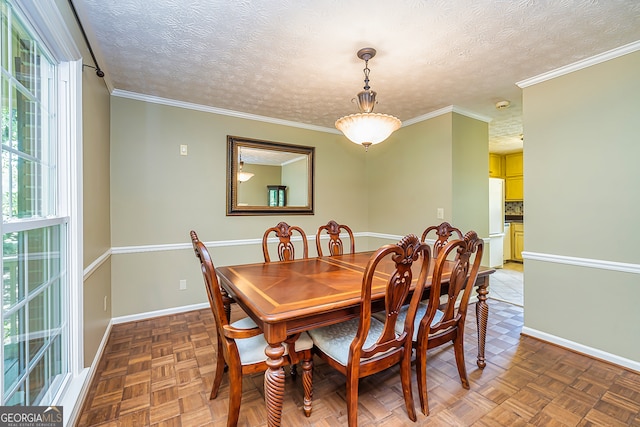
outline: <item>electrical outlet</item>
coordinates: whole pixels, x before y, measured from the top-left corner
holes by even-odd
[[[444,208],[437,208],[437,219],[444,219]]]
[[[187,288],[187,283],[186,279],[181,279],[179,283],[179,290],[186,290]]]
[[[104,296],[103,303],[103,309],[106,313],[107,309],[107,296]]]

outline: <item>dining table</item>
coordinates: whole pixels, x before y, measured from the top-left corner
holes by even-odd
[[[288,336],[359,317],[363,274],[373,251],[340,255],[301,259],[289,261],[222,266],[216,268],[220,286],[255,322],[263,332],[267,345],[265,350],[267,367],[264,383],[268,422],[268,427],[280,426],[284,392],[284,373],[282,366],[285,349],[283,343]],[[477,364],[480,369],[485,368],[485,342],[489,308],[486,301],[488,293],[489,275],[496,270],[481,266],[475,285],[477,292],[476,314],[478,333],[478,347]],[[372,286],[372,311],[383,310],[384,295],[388,281],[394,266],[390,260],[387,266],[378,266]],[[441,293],[446,293],[453,262],[448,261],[443,275]],[[424,293],[428,295],[434,263],[432,259]],[[415,262],[414,281],[418,276],[417,271],[419,263]],[[304,409],[308,415],[311,411],[311,407]]]

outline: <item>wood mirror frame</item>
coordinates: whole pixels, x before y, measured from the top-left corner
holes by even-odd
[[[314,214],[314,183],[315,147],[302,146],[227,135],[227,216],[246,215]],[[285,206],[269,206],[268,195],[268,187],[286,186],[285,195],[287,202]],[[238,179],[241,160],[243,164],[242,172],[251,172],[255,175],[250,180],[241,183]],[[252,200],[244,201],[241,193],[247,193]],[[265,176],[272,176],[270,180]]]

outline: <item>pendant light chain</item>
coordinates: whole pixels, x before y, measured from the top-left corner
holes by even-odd
[[[368,67],[368,59],[366,59],[365,62],[365,67],[363,71],[364,73],[365,78],[364,81],[365,83],[364,90],[368,90],[370,89],[369,82],[370,81],[369,78],[370,69]]]

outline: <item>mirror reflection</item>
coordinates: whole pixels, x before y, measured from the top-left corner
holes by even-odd
[[[314,147],[310,147],[244,138],[228,136],[227,197],[228,206],[227,215],[258,215],[286,213],[293,214],[313,214],[313,183]]]

